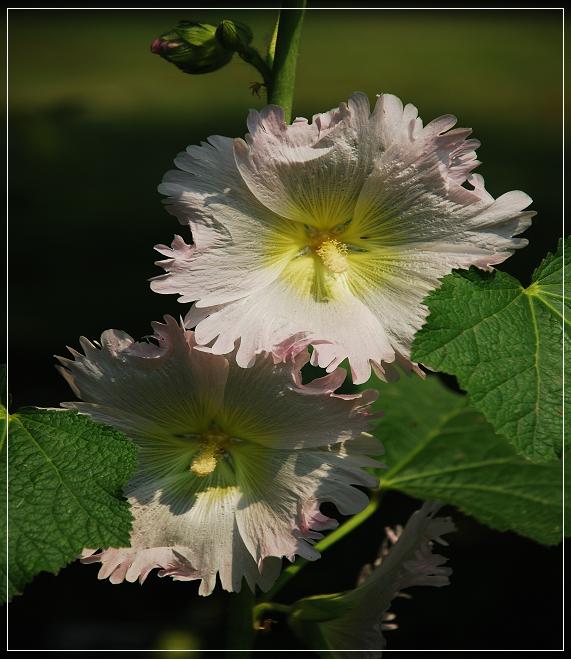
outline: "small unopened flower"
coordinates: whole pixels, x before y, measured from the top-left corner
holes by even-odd
[[[240,52],[249,47],[253,38],[253,34],[249,26],[242,23],[229,20],[223,20],[218,26],[216,30],[216,37],[227,50]]]
[[[160,56],[174,64],[185,73],[196,74],[208,73],[223,67],[231,60],[234,51],[226,49],[216,36],[216,26],[188,21],[181,21],[175,28],[153,40],[151,44],[151,52]]]
[[[332,502],[342,514],[353,514],[367,505],[367,496],[353,485],[374,486],[377,480],[361,468],[379,463],[366,456],[380,453],[380,444],[366,432],[370,420],[369,405],[375,397],[373,390],[349,397],[333,394],[345,378],[343,369],[304,385],[299,371],[309,358],[307,350],[283,352],[279,364],[275,355],[261,355],[254,369],[242,369],[232,360],[197,348],[193,332],[183,329],[169,316],[164,324],[154,323],[154,337],[148,342],[137,343],[125,332],[110,330],[102,334],[100,345],[81,338],[84,355],[72,350],[75,360],[60,359],[62,373],[82,402],[62,403],[122,431],[136,443],[139,457],[138,470],[126,489],[134,519],[130,547],[106,548],[102,552],[86,551],[84,561],[102,563],[99,578],[108,578],[113,582],[144,580],[152,568],[180,580],[201,579],[200,593],[207,596],[214,588],[218,574],[224,590],[239,591],[244,577],[251,588],[267,589],[278,575],[283,555],[293,561],[296,554],[312,561],[320,556],[313,546],[323,530],[336,527],[336,521],[319,512],[321,502]]]
[[[402,594],[401,590],[414,586],[443,586],[448,584],[451,569],[443,566],[447,559],[433,552],[433,543],[447,544],[440,536],[455,530],[451,519],[434,517],[441,505],[429,501],[410,518],[404,529],[387,530],[387,543],[373,568],[366,571],[355,589],[343,593],[304,598],[295,603],[289,617],[290,623],[299,636],[314,649],[327,650],[327,656],[342,659],[352,656],[349,650],[369,650],[359,655],[368,659],[377,659],[386,645],[383,631],[397,627],[392,622],[395,616],[388,610],[393,599]]]
[[[180,303],[196,302],[186,318],[187,327],[196,327],[196,340],[219,354],[229,353],[240,340],[236,358],[241,366],[252,366],[256,354],[301,333],[311,340],[324,340],[312,353],[313,363],[332,371],[348,357],[356,384],[368,380],[372,366],[381,378],[387,378],[394,362],[415,368],[409,361],[411,341],[428,313],[422,300],[453,268],[492,268],[528,242],[514,237],[529,226],[533,212],[522,212],[532,201],[521,191],[508,192],[495,200],[485,189],[482,177],[471,173],[478,164],[475,151],[479,144],[465,128],[452,129],[457,120],[448,114],[424,126],[415,107],[387,94],[380,96],[372,113],[366,96],[358,93],[334,110],[314,116],[312,122],[299,118],[287,126],[282,109],[274,105],[249,113],[246,140],[214,136],[200,146],[191,146],[174,160],[178,169],[167,173],[159,190],[168,197],[168,210],[192,230],[192,246],[177,236],[171,246],[156,248],[168,258],[159,263],[168,273],[151,282],[155,292],[180,294]]]

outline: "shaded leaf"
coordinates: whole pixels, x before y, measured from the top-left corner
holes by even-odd
[[[492,427],[481,414],[469,406],[467,398],[449,391],[434,375],[424,380],[412,377],[388,385],[378,381],[374,384],[381,392],[375,406],[385,412],[375,431],[387,451],[382,458],[388,469],[379,472],[382,488],[398,490],[421,499],[435,499],[453,505],[491,527],[502,531],[511,530],[545,544],[554,544],[560,541],[562,529],[562,466],[560,462],[547,464],[533,463],[520,456],[504,438],[495,434]]]

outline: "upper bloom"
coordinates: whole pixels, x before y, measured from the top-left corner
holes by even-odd
[[[348,650],[370,650],[359,654],[364,659],[378,659],[386,644],[383,634],[383,629],[395,629],[395,625],[387,622],[395,618],[388,611],[392,601],[404,589],[414,586],[443,586],[448,584],[451,569],[443,566],[447,559],[432,552],[434,542],[446,545],[440,536],[455,530],[451,519],[434,517],[441,505],[435,502],[428,502],[413,514],[404,528],[387,529],[387,538],[381,554],[374,567],[354,590],[338,594],[310,597],[300,600],[293,605],[290,617],[290,622],[299,635],[313,647],[328,651],[326,656],[336,659],[346,659],[354,655]]]
[[[218,574],[224,590],[239,591],[244,576],[251,587],[269,588],[279,573],[282,555],[292,560],[296,554],[312,561],[320,556],[313,546],[323,529],[334,528],[337,523],[320,512],[321,502],[332,502],[342,514],[354,514],[367,504],[367,496],[352,485],[375,486],[376,479],[362,470],[363,466],[380,464],[366,456],[381,453],[380,443],[366,433],[370,419],[368,408],[377,393],[371,390],[350,397],[333,394],[344,380],[343,368],[304,386],[299,370],[310,359],[306,349],[283,354],[280,364],[274,355],[261,355],[255,367],[246,371],[227,359],[196,346],[193,332],[182,329],[174,319],[166,316],[166,324],[154,323],[154,341],[137,343],[125,332],[110,330],[103,333],[100,345],[81,338],[84,355],[72,350],[75,360],[62,359],[61,372],[83,402],[62,403],[124,432],[138,445],[138,470],[126,488],[134,519],[130,547],[107,549],[97,554],[88,550],[85,562],[101,562],[100,579],[109,577],[112,582],[143,580],[154,567],[177,579],[201,579],[200,593],[206,595],[213,590]]]
[[[373,367],[381,378],[389,377],[394,361],[415,368],[409,361],[411,341],[428,313],[421,301],[451,269],[475,266],[488,270],[528,242],[514,237],[529,226],[533,212],[522,212],[532,201],[523,191],[508,192],[495,200],[485,189],[482,177],[471,173],[478,164],[475,151],[479,143],[469,138],[470,129],[451,129],[457,121],[452,115],[441,116],[424,127],[415,107],[387,94],[380,96],[372,113],[366,96],[358,92],[336,109],[314,116],[312,122],[299,118],[287,126],[281,108],[274,106],[249,113],[246,140],[214,136],[200,146],[191,146],[174,160],[179,169],[168,172],[158,190],[168,196],[168,210],[192,230],[192,246],[177,236],[171,246],[156,247],[167,259],[158,263],[168,272],[152,281],[155,292],[180,294],[179,302],[196,302],[186,318],[187,327],[196,327],[196,340],[220,355],[232,351],[238,338],[237,362],[242,366],[252,366],[256,354],[301,334],[311,341],[322,340],[312,353],[312,361],[331,372],[347,357],[356,383],[366,382]]]

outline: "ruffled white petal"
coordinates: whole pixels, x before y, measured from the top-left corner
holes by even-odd
[[[187,245],[180,236],[176,236],[170,247],[160,245],[155,248],[169,258],[156,263],[166,270],[168,274],[156,277],[151,281],[151,288],[158,293],[182,293],[178,299],[181,303],[197,301],[197,306],[208,306],[227,303],[262,290],[275,280],[287,264],[291,255],[287,253],[274,260],[271,264],[266,263],[260,240],[261,236],[259,231],[256,238],[245,236],[242,231],[239,242],[226,242],[206,250],[200,249],[195,245]]]
[[[137,472],[125,488],[134,518],[130,547],[88,551],[84,561],[102,563],[99,576],[115,582],[143,580],[156,567],[161,575],[186,580],[200,580],[200,594],[212,593],[218,578],[224,590],[238,591],[244,578],[252,588],[268,589],[278,575],[283,555],[292,560],[296,554],[315,559],[318,555],[311,545],[336,523],[318,510],[322,502],[333,502],[344,515],[354,513],[366,505],[368,499],[355,485],[374,486],[377,480],[363,471],[363,467],[380,465],[368,457],[382,452],[378,442],[365,433],[371,417],[368,407],[376,395],[371,391],[348,397],[333,393],[345,378],[342,369],[304,386],[300,370],[309,358],[304,341],[278,355],[263,354],[254,368],[248,371],[196,344],[193,333],[182,328],[169,316],[164,324],[154,323],[155,334],[149,342],[138,343],[121,331],[104,332],[100,346],[83,339],[84,356],[72,350],[76,360],[61,359],[63,374],[82,401],[62,404],[122,430],[137,443],[139,457]]]
[[[321,304],[308,296],[300,295],[293,286],[281,281],[276,281],[255,296],[247,297],[230,304],[202,310],[192,306],[184,321],[188,327],[196,326],[196,341],[202,345],[210,345],[214,354],[225,354],[233,349],[239,340],[236,356],[238,364],[244,368],[254,365],[258,353],[271,350],[289,338],[302,334],[310,341],[314,348],[312,362],[330,372],[334,371],[348,357],[354,383],[358,384],[368,381],[373,365],[381,377],[397,356],[384,323],[374,315],[371,309],[349,291],[344,291],[341,299],[332,300],[327,304]],[[311,329],[307,318],[311,318]]]
[[[159,188],[160,192],[167,196],[166,202],[167,210],[177,217],[182,225],[191,224],[192,230],[198,234],[195,238],[195,244],[204,243],[209,246],[230,235],[232,230],[241,226],[242,219],[246,216],[251,216],[254,209],[259,210],[258,224],[262,224],[271,215],[266,208],[258,204],[244,183],[236,167],[232,139],[219,136],[213,136],[199,146],[190,146],[175,159],[177,169],[167,172]],[[208,241],[213,234],[214,240]]]
[[[248,120],[249,133],[244,140],[235,140],[236,163],[243,179],[260,202],[280,216],[295,221],[318,226],[346,221],[351,214],[353,205],[358,194],[371,157],[367,135],[369,124],[369,102],[364,94],[354,94],[347,104],[342,103],[339,108],[321,115],[315,115],[311,123],[299,117],[292,125],[285,124],[283,109],[270,105],[260,112],[251,111]]]
[[[395,143],[378,157],[361,190],[347,238],[375,251],[379,249],[398,253],[401,248],[429,244],[435,254],[453,251],[466,257],[457,266],[480,265],[481,257],[489,255],[491,263],[497,263],[499,254],[505,259],[517,248],[527,244],[511,237],[529,227],[534,212],[521,213],[532,201],[525,193],[518,191],[508,193],[495,200],[485,192],[482,176],[470,175],[467,180],[475,189],[464,188],[456,178],[457,172],[453,167],[454,176],[442,163],[439,139],[448,135],[428,134],[433,138],[429,140],[424,136],[429,124],[417,140],[407,144]]]
[[[89,415],[98,421],[118,428],[142,445],[158,441],[171,443],[174,435],[201,431],[205,418],[214,416],[221,407],[228,373],[228,361],[222,357],[209,356],[192,348],[195,344],[193,332],[183,332],[173,317],[166,317],[166,324],[153,323],[154,342],[136,342],[123,331],[109,330],[102,334],[100,345],[94,344],[82,337],[81,342],[85,355],[70,350],[75,359],[57,358],[62,365],[59,370],[83,402],[62,403],[62,407],[71,407]]]
[[[323,447],[360,438],[370,427],[372,416],[367,407],[378,395],[374,390],[363,391],[356,400],[348,400],[333,393],[345,380],[345,369],[337,369],[330,375],[313,381],[308,385],[302,385],[300,370],[309,359],[308,351],[304,350],[284,362],[275,364],[271,354],[260,356],[254,368],[245,369],[231,362],[224,398],[224,413],[229,425],[238,428],[242,425],[252,441],[272,449],[301,449]],[[379,442],[369,442],[369,454],[379,453],[381,449]],[[365,400],[368,405],[361,408]]]
[[[273,584],[266,578],[271,574],[275,578],[279,572],[279,567],[261,575],[258,565],[244,544],[236,523],[236,513],[242,497],[239,488],[223,479],[210,481],[207,487],[202,487],[202,483],[195,482],[196,491],[178,481],[178,485],[167,479],[153,483],[154,492],[150,492],[147,478],[142,474],[128,489],[134,520],[134,529],[131,540],[131,549],[140,549],[144,552],[150,547],[159,547],[167,542],[172,545],[174,560],[161,566],[163,576],[169,575],[181,580],[201,579],[199,594],[208,595],[214,590],[218,574],[222,588],[228,591],[239,591],[244,577],[252,588],[256,585],[266,589]]]
[[[264,257],[271,246],[269,227],[279,220],[251,194],[236,168],[232,140],[215,135],[199,147],[191,146],[174,160],[179,169],[167,172],[159,189],[167,198],[167,210],[178,218],[181,224],[190,226],[194,245],[186,245],[183,239],[177,236],[170,247],[159,245],[155,248],[168,259],[157,262],[169,274],[154,278],[151,283],[153,290],[162,293],[181,293],[180,302],[196,301],[203,306],[223,303],[240,298],[270,283],[283,268],[289,256],[282,254],[270,264]]]
[[[367,505],[368,497],[351,485],[374,487],[378,480],[360,469],[364,464],[352,463],[337,453],[326,449],[287,451],[248,447],[243,449],[243,459],[237,460],[238,479],[243,488],[244,495],[237,513],[237,522],[242,536],[251,554],[261,560],[269,556],[284,556],[293,561],[296,554],[313,561],[320,555],[311,545],[323,536],[318,531],[331,525],[333,521],[324,516],[315,519],[315,512],[320,503],[327,501],[335,504],[341,513],[347,515],[356,513]],[[347,442],[348,450],[351,455],[352,443]],[[317,528],[310,526],[314,520],[318,522]]]
[[[185,556],[190,548],[182,547],[130,548],[116,549],[112,548],[99,552],[91,552],[80,560],[85,564],[100,563],[101,567],[98,574],[98,579],[107,579],[115,585],[125,581],[132,582],[139,581],[142,585],[152,569],[158,569],[160,578],[168,576],[178,581],[189,581],[202,579],[202,574]],[[235,581],[229,590],[239,593],[242,583],[235,578],[242,573],[252,591],[258,586],[264,593],[271,587],[279,575],[281,568],[281,560],[276,558],[268,558],[259,567],[254,563],[239,538],[240,550],[236,552],[245,562],[239,569],[230,566]],[[215,585],[215,576],[202,580],[198,593],[205,596],[211,593]],[[223,572],[227,575],[228,566]]]

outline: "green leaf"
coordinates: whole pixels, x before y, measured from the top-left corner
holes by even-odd
[[[563,369],[562,364],[563,334],[567,347],[569,343],[568,320],[563,333],[562,246],[561,240],[556,255],[549,254],[534,273],[532,284],[526,289],[514,278],[504,272],[483,273],[475,269],[451,274],[443,279],[441,287],[426,298],[430,313],[426,325],[418,332],[413,345],[413,359],[433,369],[457,376],[460,385],[469,395],[475,407],[530,460],[544,462],[559,458],[562,452]]]
[[[0,602],[4,602],[8,597],[9,586],[8,577],[6,570],[6,560],[7,530],[6,524],[7,512],[7,461],[6,446],[7,424],[7,415],[5,405],[0,403],[0,485],[1,489],[0,498],[2,502],[0,509],[0,514],[2,518],[0,537],[0,575],[2,586],[2,590],[0,594]]]
[[[76,558],[84,547],[94,548],[129,545],[131,515],[128,504],[122,495],[122,488],[136,467],[136,448],[121,433],[70,411],[27,409],[9,416],[8,449],[9,534],[8,547],[8,597],[18,594],[35,575],[42,571],[56,573],[65,565]],[[0,563],[6,564],[6,543],[2,544]]]
[[[533,463],[520,456],[504,438],[495,434],[492,427],[482,415],[469,406],[467,398],[449,390],[433,375],[425,381],[412,376],[388,385],[377,381],[374,385],[381,391],[375,406],[385,412],[374,432],[387,450],[382,460],[389,470],[379,471],[382,488],[397,490],[421,499],[434,499],[456,506],[465,513],[498,530],[511,530],[545,544],[554,544],[560,541],[562,528],[562,466],[560,462],[547,464]]]

